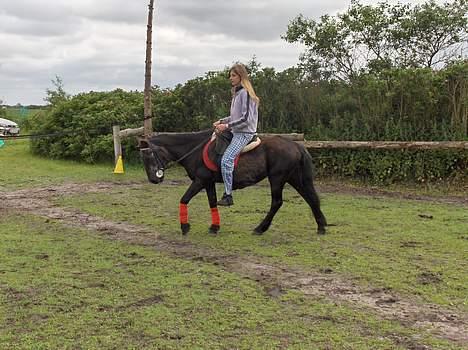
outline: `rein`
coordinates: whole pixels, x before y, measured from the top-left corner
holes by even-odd
[[[197,150],[206,144],[211,138],[211,135],[209,139],[208,137],[208,140],[204,140],[190,151],[178,159],[171,162],[166,168],[166,169],[170,168],[173,164],[178,163],[179,163]]]

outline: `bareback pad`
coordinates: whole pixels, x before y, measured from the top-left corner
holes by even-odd
[[[203,160],[206,167],[213,171],[218,171],[221,166],[221,160],[224,153],[231,141],[233,136],[230,131],[225,131],[220,134],[213,133],[212,137],[208,143],[204,146],[203,153]],[[260,138],[254,135],[249,143],[242,149],[241,154],[248,152],[256,148],[261,142]],[[234,165],[236,168],[240,155],[238,155],[235,160]]]

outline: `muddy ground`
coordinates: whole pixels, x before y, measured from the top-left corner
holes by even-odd
[[[106,192],[119,187],[141,187],[142,183],[97,183],[95,184],[73,184],[15,191],[3,194],[0,204],[0,211],[13,214],[18,211],[26,212],[43,217],[47,220],[56,220],[70,227],[87,228],[109,239],[118,240],[134,244],[148,246],[175,257],[201,261],[215,265],[227,271],[236,273],[260,283],[268,294],[274,298],[291,289],[298,290],[307,295],[324,297],[337,303],[345,303],[359,309],[370,310],[381,318],[395,320],[405,325],[426,329],[437,336],[464,345],[468,345],[468,314],[431,304],[426,304],[414,297],[403,296],[387,290],[372,288],[364,289],[345,277],[336,274],[330,269],[324,269],[320,274],[280,265],[266,264],[257,257],[226,255],[226,252],[196,246],[187,241],[171,240],[146,227],[128,224],[124,222],[114,222],[74,210],[63,209],[50,202],[50,198],[85,192]],[[468,208],[468,198],[451,196],[439,197],[423,196],[397,192],[389,192],[377,189],[363,189],[352,187],[323,185],[317,186],[320,193],[338,193],[362,195],[381,198],[388,197],[457,204]],[[426,347],[416,343],[414,339],[399,339],[402,345],[410,349],[425,349]]]

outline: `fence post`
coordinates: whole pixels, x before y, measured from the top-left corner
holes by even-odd
[[[114,147],[115,163],[116,165],[119,158],[122,154],[122,150],[120,137],[119,132],[120,134],[120,127],[119,125],[115,125],[114,127],[113,125],[113,135]]]

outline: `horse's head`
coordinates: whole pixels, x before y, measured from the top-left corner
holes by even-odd
[[[154,145],[146,138],[140,138],[138,139],[140,154],[144,164],[148,179],[152,183],[156,184],[161,183],[164,179],[164,173],[166,165],[169,161],[168,154],[167,150],[163,147]]]

